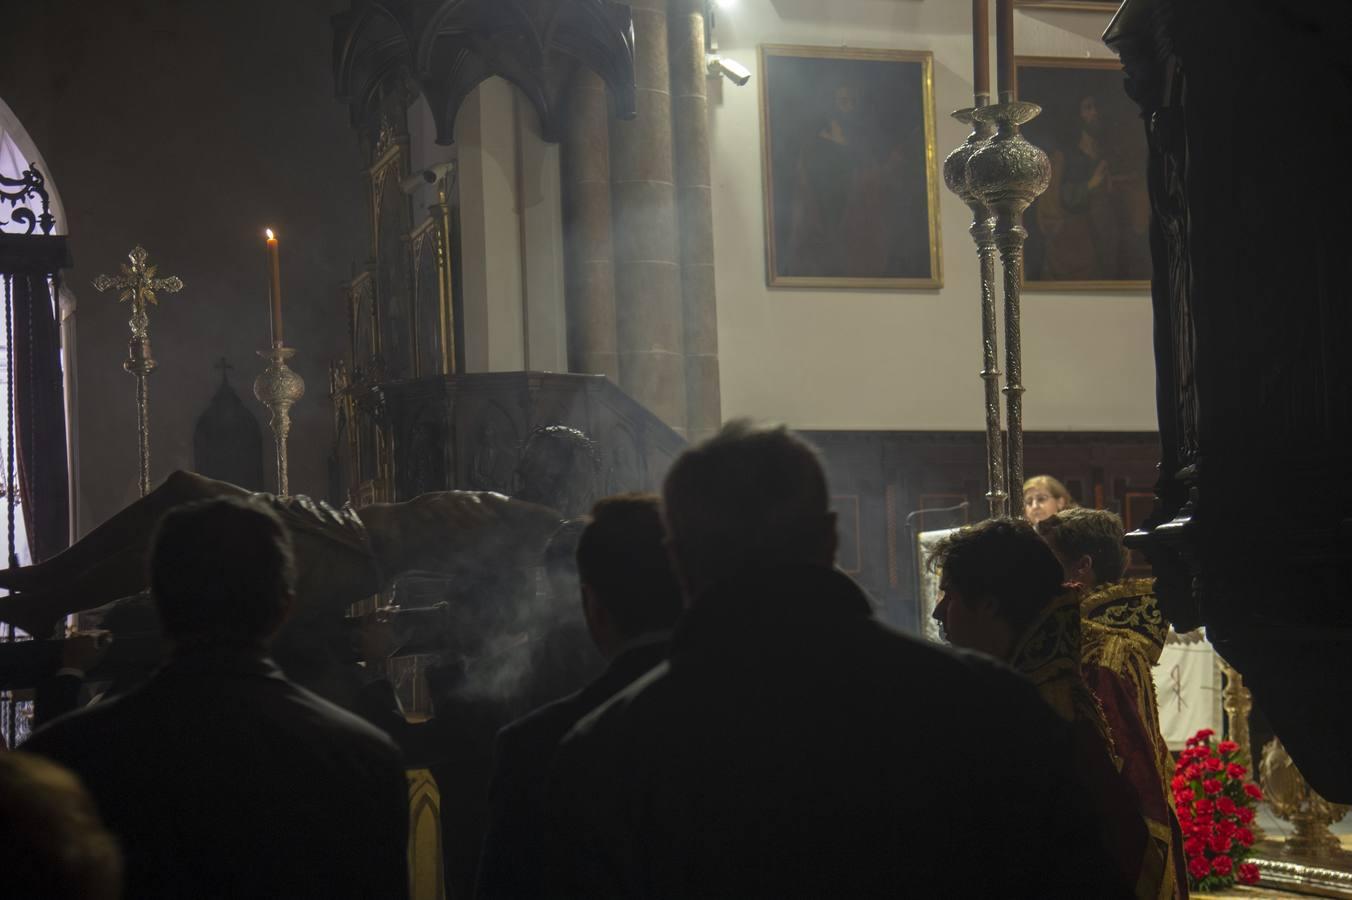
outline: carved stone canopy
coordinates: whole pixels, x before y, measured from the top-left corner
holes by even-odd
[[[496,75],[514,83],[536,106],[545,140],[557,141],[562,133],[563,96],[578,66],[592,69],[608,86],[614,114],[622,119],[636,116],[633,27],[629,7],[612,0],[353,0],[349,9],[333,18],[335,33],[334,59],[338,96],[350,104],[354,125],[368,128],[379,118],[381,98],[412,86],[426,97],[434,115],[438,144],[452,144],[455,116],[466,97],[481,82]]]

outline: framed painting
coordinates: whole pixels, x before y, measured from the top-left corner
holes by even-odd
[[[1152,270],[1149,241],[1150,202],[1147,187],[1147,143],[1138,110],[1124,91],[1122,70],[1118,61],[1018,56],[1016,63],[1019,97],[1042,106],[1042,114],[1022,128],[1025,137],[1048,153],[1053,175],[1047,191],[1034,202],[1023,218],[1028,232],[1025,256],[1025,285],[1033,290],[1148,290]]]
[[[936,288],[942,286],[932,54],[927,52],[765,45],[760,48],[760,90],[768,284],[773,287],[858,288]]]

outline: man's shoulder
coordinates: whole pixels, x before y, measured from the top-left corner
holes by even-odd
[[[384,731],[357,715],[295,683],[283,678],[278,689],[285,701],[304,712],[304,721],[309,729],[346,740],[354,748],[361,748],[371,753],[398,759],[400,755],[397,745]]]
[[[547,745],[552,749],[569,729],[586,710],[581,707],[581,691],[546,704],[524,715],[503,727],[497,735],[498,755],[504,758],[530,752],[531,748]]]

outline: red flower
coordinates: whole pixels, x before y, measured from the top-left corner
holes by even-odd
[[[1223,796],[1217,800],[1217,807],[1220,812],[1227,815],[1236,815],[1237,807],[1232,798]]]
[[[1199,742],[1205,741],[1216,734],[1213,729],[1200,729],[1193,738]]]
[[[1185,788],[1176,792],[1175,797],[1176,805],[1181,807],[1191,802],[1194,798],[1194,792],[1190,789]]]
[[[1198,856],[1192,858],[1189,862],[1188,867],[1189,873],[1196,879],[1200,880],[1207,877],[1210,873],[1211,867],[1210,861],[1204,856]]]
[[[1212,861],[1213,870],[1219,875],[1226,876],[1232,872],[1233,860],[1228,856],[1223,855],[1215,857]]]
[[[1193,813],[1189,806],[1182,804],[1176,804],[1176,814],[1180,824],[1187,825],[1193,821]]]
[[[1193,823],[1189,833],[1193,836],[1199,837],[1205,839],[1209,839],[1212,834],[1212,825],[1208,822],[1197,821]]]
[[[1218,794],[1222,789],[1222,785],[1220,781],[1213,779],[1208,779],[1203,782],[1203,789],[1208,794]]]
[[[1214,834],[1209,842],[1209,847],[1214,853],[1221,854],[1228,853],[1232,842],[1231,838],[1220,834]]]
[[[1235,835],[1238,827],[1232,821],[1224,820],[1216,823],[1214,829],[1216,834],[1229,838]]]
[[[1207,844],[1206,840],[1200,837],[1190,837],[1185,841],[1183,845],[1186,855],[1190,858],[1204,855],[1206,850]]]
[[[1212,801],[1206,798],[1200,798],[1193,805],[1195,815],[1204,817],[1209,816],[1213,810],[1213,805]]]
[[[1188,780],[1181,775],[1176,775],[1171,782],[1171,787],[1174,791],[1178,791],[1188,786]]]
[[[1252,822],[1255,817],[1255,810],[1248,807],[1241,807],[1237,809],[1236,814],[1241,823],[1247,824]]]
[[[1225,764],[1218,758],[1212,757],[1208,757],[1202,764],[1204,769],[1211,772],[1220,772],[1225,768]]]
[[[1263,792],[1257,785],[1250,783],[1246,783],[1243,787],[1246,794],[1256,800],[1261,800],[1263,797]]]
[[[1235,839],[1242,845],[1246,847],[1252,846],[1255,838],[1251,830],[1244,828],[1238,828],[1235,835]]]
[[[1236,763],[1229,763],[1226,769],[1229,776],[1235,779],[1239,779],[1247,774],[1247,769],[1243,766]]]
[[[1238,879],[1240,883],[1248,885],[1257,884],[1260,877],[1260,873],[1258,868],[1255,864],[1249,863],[1244,863],[1239,866],[1238,875]]]
[[[1218,747],[1218,751],[1223,754],[1228,754],[1236,752],[1239,748],[1238,743],[1230,740],[1226,740],[1219,743]]]

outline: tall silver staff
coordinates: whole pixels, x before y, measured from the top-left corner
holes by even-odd
[[[944,167],[945,182],[951,191],[959,196],[972,212],[974,221],[969,229],[977,247],[981,284],[982,369],[980,376],[983,381],[987,460],[987,501],[991,518],[1008,515],[1008,495],[1005,484],[1006,468],[1000,402],[997,329],[994,286],[996,246],[994,238],[995,218],[984,200],[971,190],[967,171],[970,159],[996,132],[991,122],[976,120],[974,112],[989,105],[989,0],[973,0],[974,88],[974,107],[953,112],[953,117],[959,121],[973,124],[973,129],[964,143],[947,156]]]
[[[1026,231],[1021,223],[1024,211],[1050,184],[1050,163],[1045,153],[1022,137],[1020,127],[1042,112],[1038,105],[1017,100],[1013,51],[1013,0],[997,0],[997,49],[1000,103],[973,111],[975,121],[995,127],[995,135],[971,154],[967,169],[969,190],[986,203],[995,216],[994,237],[1003,267],[1005,343],[1006,347],[1005,388],[1008,435],[1007,450],[1007,477],[1011,490],[1020,490],[1024,479],[1021,362],[1021,296]]]
[[[130,301],[132,310],[129,326],[132,335],[128,343],[128,359],[123,362],[123,369],[137,378],[136,394],[138,425],[139,483],[141,497],[150,491],[150,455],[149,442],[148,377],[157,366],[150,351],[148,305],[157,304],[157,292],[176,293],[184,287],[178,276],[157,277],[157,266],[147,264],[148,252],[138,244],[128,255],[130,263],[121,265],[121,274],[116,276],[98,275],[92,284],[100,293],[114,287],[119,290],[119,302]]]

